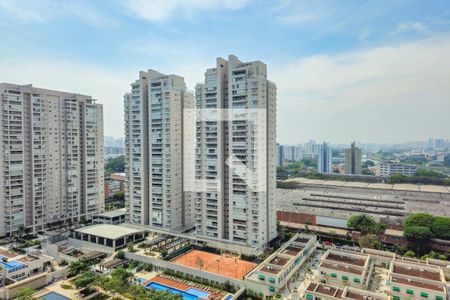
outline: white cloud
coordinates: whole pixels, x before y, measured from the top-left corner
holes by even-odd
[[[48,22],[60,18],[65,18],[69,16],[74,16],[79,19],[88,24],[99,27],[115,27],[118,25],[117,21],[110,17],[105,15],[88,2],[82,1],[76,1],[62,0],[58,1],[44,0],[35,0],[31,1],[21,0],[0,0],[0,15],[9,20],[23,23]]]
[[[428,33],[428,29],[427,26],[420,22],[415,22],[411,23],[399,23],[393,33],[394,34],[398,34],[406,32],[407,32]]]
[[[277,17],[276,19],[279,23],[287,25],[291,25],[295,24],[297,25],[302,24],[309,23],[318,19],[320,17],[319,16],[312,14],[295,14],[293,15],[285,15]]]
[[[0,11],[8,15],[21,21],[28,22],[45,22],[45,17],[38,12],[23,5],[24,3],[19,1],[13,0],[0,0]],[[28,6],[32,8],[32,5]]]
[[[448,136],[450,103],[450,80],[448,74],[450,67],[450,36],[443,36],[420,40],[395,46],[387,46],[335,55],[319,55],[303,58],[286,65],[272,69],[271,77],[278,85],[279,97],[278,109],[279,123],[278,129],[279,141],[295,143],[310,138],[325,139],[334,142],[343,142],[355,139],[366,141],[389,142],[424,139],[429,136]]]
[[[231,10],[237,10],[245,7],[250,0],[192,0],[188,1],[182,0],[166,0],[162,1],[158,0],[123,0],[122,2],[124,5],[130,12],[138,17],[151,21],[162,21],[175,16],[188,16],[197,11]]]

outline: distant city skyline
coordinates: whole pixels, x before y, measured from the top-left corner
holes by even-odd
[[[92,95],[105,107],[105,135],[123,137],[123,122],[122,97],[139,70],[150,68],[184,76],[189,90],[193,91],[196,83],[202,81],[205,70],[216,57],[234,53],[247,62],[258,58],[268,64],[270,71],[268,75],[278,86],[278,143],[295,143],[313,138],[334,143],[347,143],[353,140],[375,143],[397,143],[426,140],[431,136],[448,138],[450,102],[450,87],[448,76],[450,65],[450,9],[447,1],[384,1],[364,2],[318,1],[216,0],[183,2],[175,0],[166,0],[164,5],[158,5],[158,1],[66,1],[50,2],[46,0],[26,1],[0,0],[0,36],[9,46],[0,48],[0,82],[31,83],[41,87]]]

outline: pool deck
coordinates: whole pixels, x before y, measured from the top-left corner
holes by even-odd
[[[222,299],[224,295],[219,292],[212,290],[208,290],[196,286],[190,285],[180,282],[166,278],[159,276],[157,276],[146,282],[145,281],[145,285],[147,285],[153,282],[180,290],[181,291],[186,291],[191,288],[196,289],[209,294],[208,300],[209,299]]]
[[[43,289],[38,291],[37,293],[33,295],[33,297],[39,299],[39,298],[44,296],[49,293],[54,292],[70,299],[76,299],[76,289],[63,289],[60,284],[67,284],[71,285],[72,284],[68,282],[70,281],[59,281],[47,286]]]

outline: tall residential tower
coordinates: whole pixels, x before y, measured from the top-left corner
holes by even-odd
[[[17,232],[24,230],[34,232],[45,229],[50,225],[76,222],[82,219],[89,219],[95,214],[104,211],[103,179],[104,175],[103,140],[103,107],[89,96],[37,88],[30,85],[20,85],[1,83],[0,88],[0,177],[0,236],[10,236]]]
[[[362,152],[360,148],[356,147],[355,141],[351,144],[351,148],[347,149],[345,149],[345,174],[350,174],[357,175],[361,174],[362,169],[361,168]]]
[[[184,173],[183,168],[183,151],[184,137],[189,135],[184,131],[194,130],[194,123],[190,129],[184,126],[183,109],[194,107],[193,95],[187,93],[184,78],[176,75],[165,75],[153,70],[145,72],[140,72],[138,80],[131,84],[131,93],[124,95],[125,122],[126,174],[125,184],[128,218],[131,223],[169,230],[177,230],[193,224],[192,204],[188,193],[184,193],[183,188]]]
[[[317,172],[320,173],[331,173],[333,172],[332,165],[332,150],[327,143],[324,142],[323,145],[318,145],[318,149],[317,154],[318,154],[317,167]]]
[[[241,62],[237,57],[230,55],[227,60],[218,57],[215,67],[205,70],[205,83],[196,85],[195,95],[197,114],[196,125],[196,180],[200,182],[195,192],[195,222],[197,235],[220,240],[224,240],[261,248],[265,247],[270,240],[276,237],[276,215],[274,197],[276,182],[276,161],[277,157],[276,136],[276,85],[267,80],[267,65],[259,61],[249,62]]]

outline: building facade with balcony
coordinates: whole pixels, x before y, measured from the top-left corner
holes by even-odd
[[[0,166],[0,236],[10,236],[17,232],[28,231],[34,233],[55,224],[78,222],[82,219],[91,219],[93,215],[104,210],[103,180],[104,172],[103,145],[103,107],[90,96],[38,88],[28,85],[20,85],[1,83],[0,88],[0,147],[1,151]]]
[[[189,195],[184,193],[183,184],[184,177],[183,150],[187,133],[191,128],[185,128],[183,115],[185,108],[193,108],[193,96],[187,92],[184,78],[176,75],[166,75],[153,70],[149,70],[145,72],[140,72],[138,80],[131,84],[131,93],[124,95],[125,117],[125,144],[126,152],[125,159],[126,163],[125,172],[125,195],[129,221],[134,224],[139,224],[170,231],[190,226],[193,222],[192,204]]]
[[[205,71],[205,82],[196,86],[195,99],[197,113],[196,128],[195,178],[200,188],[195,191],[194,200],[196,234],[200,236],[263,248],[276,236],[276,215],[274,197],[276,182],[276,161],[277,157],[276,136],[276,85],[267,80],[267,65],[259,61],[243,62],[231,54],[227,59],[217,58],[216,66]]]

